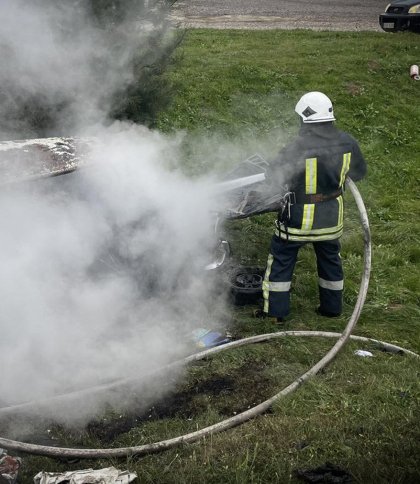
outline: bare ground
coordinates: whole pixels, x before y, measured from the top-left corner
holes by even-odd
[[[378,21],[378,17],[385,9],[387,2],[382,0],[319,0],[315,2],[310,0],[216,0],[185,0],[175,2],[173,9],[173,18],[181,27],[200,28],[270,29],[301,29],[343,31],[381,31]]]

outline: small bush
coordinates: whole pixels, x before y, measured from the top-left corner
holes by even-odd
[[[5,20],[0,29],[0,54],[2,58],[2,70],[0,74],[0,136],[4,139],[61,135],[69,135],[81,131],[87,126],[114,119],[126,119],[153,126],[158,112],[166,106],[171,96],[171,91],[164,74],[181,34],[174,34],[171,30],[168,15],[172,2],[168,0],[98,0],[58,2],[52,0],[32,2],[28,5],[26,0],[18,0],[11,6],[0,6],[0,13]]]

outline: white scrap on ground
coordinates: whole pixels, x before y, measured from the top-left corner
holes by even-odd
[[[371,351],[361,350],[359,349],[354,352],[355,355],[363,357],[373,357],[373,353],[369,352]]]
[[[39,472],[34,478],[35,484],[57,484],[61,483],[72,484],[129,484],[137,478],[137,474],[135,472],[121,471],[113,467],[96,470],[90,469],[75,471],[71,471],[63,473]]]

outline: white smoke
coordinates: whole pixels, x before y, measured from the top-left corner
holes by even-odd
[[[0,2],[0,52],[2,60],[0,79],[0,107],[4,114],[32,95],[49,106],[62,99],[66,101],[56,129],[87,135],[89,126],[95,130],[97,142],[89,157],[89,166],[69,175],[3,188],[0,197],[1,236],[0,241],[0,292],[2,301],[0,311],[0,403],[4,406],[42,399],[125,377],[140,377],[194,350],[190,332],[197,327],[217,324],[214,318],[215,299],[203,273],[214,241],[213,225],[214,192],[209,181],[188,179],[174,168],[179,164],[179,140],[127,123],[117,122],[106,128],[110,97],[132,81],[131,62],[138,49],[146,45],[151,34],[150,25],[137,23],[110,35],[93,24],[82,2],[28,1]],[[112,396],[98,394],[93,401],[76,398],[70,407],[55,410],[58,420],[91,417],[110,397],[112,404],[128,398],[115,392]],[[27,128],[11,119],[6,132],[20,139]],[[160,380],[143,396],[146,404],[158,395]]]
[[[91,157],[91,165],[73,174],[49,179],[43,182],[16,186],[0,194],[0,216],[3,234],[0,240],[1,290],[2,300],[0,316],[0,367],[4,370],[0,382],[0,393],[3,405],[41,399],[68,391],[81,389],[117,379],[145,375],[195,349],[191,332],[195,328],[212,323],[209,308],[214,302],[210,287],[206,284],[204,266],[209,260],[209,249],[214,242],[212,185],[203,180],[191,181],[176,171],[169,172],[164,166],[168,156],[176,156],[178,142],[138,126],[117,123],[102,134]],[[79,419],[85,411],[82,400],[74,409]]]
[[[57,124],[54,128],[54,132],[70,136],[90,125],[107,120],[116,92],[123,92],[135,79],[135,64],[140,58],[147,70],[171,42],[171,34],[163,10],[160,16],[158,6],[153,14],[144,6],[148,3],[141,0],[127,2],[126,17],[107,24],[99,23],[89,8],[90,2],[71,0],[60,2],[53,0],[1,0],[0,5],[0,54],[1,60],[0,81],[0,107],[9,119],[2,121],[5,139],[19,138],[31,128],[21,116],[25,112],[29,118],[34,115],[32,105],[44,105],[45,110],[37,113],[39,124],[44,122],[43,117],[52,111]],[[152,4],[159,4],[161,0],[153,0]]]

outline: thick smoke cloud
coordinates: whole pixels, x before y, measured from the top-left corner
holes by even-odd
[[[24,137],[36,137],[33,124],[37,124],[38,133],[44,126],[48,134],[74,135],[88,126],[106,120],[117,93],[122,92],[133,82],[136,62],[143,61],[146,70],[157,60],[170,42],[171,35],[162,9],[157,8],[153,12],[145,6],[164,3],[156,0],[149,2],[138,0],[126,1],[122,10],[126,15],[106,20],[93,14],[92,5],[99,2],[75,1],[58,2],[54,0],[1,0],[0,5],[0,55],[2,67],[0,71],[0,108],[2,115],[0,134],[4,139],[18,139]]]
[[[117,123],[100,136],[91,156],[91,165],[73,174],[3,190],[0,196],[0,218],[2,222],[0,249],[2,307],[1,312],[0,367],[4,370],[0,382],[0,393],[3,406],[42,398],[120,378],[145,375],[194,349],[191,332],[195,328],[212,324],[210,308],[215,300],[205,276],[204,266],[209,260],[209,249],[214,242],[212,210],[214,206],[211,185],[204,181],[191,181],[175,171],[169,172],[164,167],[166,158],[176,154],[177,142],[140,127]],[[81,402],[72,409],[79,418],[93,411]]]
[[[96,139],[87,166],[70,175],[1,188],[0,197],[1,236],[0,241],[0,290],[2,301],[0,312],[0,407],[52,396],[125,377],[140,377],[193,350],[191,331],[200,326],[215,325],[214,307],[218,307],[203,270],[210,257],[210,249],[214,242],[213,226],[214,192],[209,182],[188,179],[173,167],[179,162],[179,141],[141,127],[122,122],[108,123],[111,96],[132,81],[131,59],[150,37],[150,25],[138,24],[135,29],[122,28],[111,36],[92,22],[83,2],[28,1],[0,2],[0,54],[2,62],[0,77],[0,111],[8,123],[1,136],[20,139],[28,135],[28,125],[14,116],[30,98],[35,98],[46,106],[61,105],[62,111],[57,113],[57,130],[69,134],[95,134]],[[55,416],[59,421],[89,418],[107,402],[130,405],[130,394],[115,393],[74,400],[70,406],[54,408]],[[144,406],[160,394],[161,379],[140,395]]]

